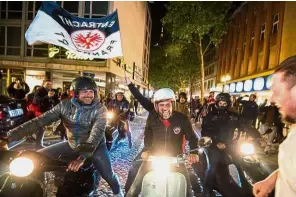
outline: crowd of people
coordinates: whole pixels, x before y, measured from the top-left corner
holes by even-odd
[[[134,85],[126,78],[127,85],[134,98],[133,104],[135,108],[135,101],[140,103],[149,113],[144,132],[144,148],[136,158],[131,167],[125,187],[127,197],[137,196],[141,191],[141,187],[144,176],[151,170],[151,163],[146,159],[151,155],[161,155],[165,153],[172,156],[184,153],[184,141],[188,141],[190,150],[197,148],[197,138],[194,133],[190,119],[194,122],[201,122],[201,136],[211,137],[212,143],[208,149],[208,155],[210,165],[206,172],[203,182],[198,181],[200,174],[198,166],[192,165],[195,175],[192,180],[184,166],[174,170],[183,174],[187,181],[187,197],[193,196],[192,190],[206,197],[211,197],[218,177],[222,186],[219,191],[222,195],[228,197],[247,196],[241,188],[232,184],[228,177],[229,169],[225,162],[227,156],[233,154],[230,148],[233,143],[233,135],[235,129],[254,139],[258,139],[263,135],[268,135],[268,140],[265,149],[266,154],[269,154],[271,144],[276,140],[283,141],[282,129],[285,123],[296,124],[296,99],[296,55],[284,61],[275,72],[271,90],[272,94],[269,107],[266,101],[258,107],[255,94],[250,95],[246,101],[240,96],[237,100],[227,93],[219,93],[215,98],[213,93],[201,103],[198,98],[194,99],[188,104],[186,94],[182,92],[178,96],[177,102],[174,92],[168,88],[162,88],[156,91],[152,101],[142,95]],[[71,84],[72,92],[67,91],[63,93],[59,90],[52,89],[52,82],[47,80],[40,86],[34,87],[33,92],[27,95],[26,99],[28,103],[27,107],[32,119],[24,124],[9,131],[6,137],[0,138],[0,145],[21,139],[26,136],[36,133],[40,141],[38,145],[42,147],[39,151],[46,155],[56,158],[62,153],[77,153],[77,159],[70,162],[67,169],[77,172],[87,159],[92,159],[97,172],[105,179],[110,186],[115,196],[123,196],[118,179],[112,168],[105,138],[105,131],[107,119],[107,109],[115,111],[119,114],[130,111],[130,105],[126,100],[123,93],[109,94],[106,99],[107,105],[99,98],[97,84],[89,77],[77,77]],[[279,153],[279,169],[264,180],[253,185],[253,194],[257,197],[266,197],[276,186],[276,197],[285,196],[295,196],[295,161],[290,158],[295,158],[294,148],[295,126],[291,130],[286,139],[280,146]],[[44,127],[61,119],[64,126],[68,140],[43,148],[42,143],[44,132]],[[17,99],[24,99],[29,90],[27,85],[20,80],[10,86],[8,91],[11,96]],[[188,161],[194,165],[198,160],[198,154],[194,151],[189,154]],[[87,145],[87,152],[81,152],[80,147]],[[143,158],[139,164],[137,158]],[[203,189],[198,186],[202,183]]]

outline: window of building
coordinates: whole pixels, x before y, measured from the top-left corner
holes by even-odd
[[[9,26],[1,26],[0,30],[0,34],[1,38],[0,41],[0,54],[3,55],[7,55],[20,56],[21,36],[21,27]]]
[[[41,6],[41,2],[39,1],[29,1],[28,4],[28,11],[27,15],[28,13],[27,18],[29,20],[33,20],[35,17],[37,13],[37,12]]]
[[[266,23],[265,23],[261,25],[260,39],[260,41],[263,41],[265,37]]]
[[[100,18],[107,15],[108,13],[108,1],[85,1],[84,16],[86,18]]]
[[[58,4],[66,10],[73,15],[78,16],[79,4],[79,2],[77,1],[57,1],[56,3]]]
[[[255,35],[255,33],[256,32],[252,31],[251,36],[251,47],[253,47]]]
[[[278,32],[279,24],[279,13],[275,14],[273,17],[273,21],[272,34],[276,34]]]
[[[4,2],[0,2],[1,4],[1,19],[17,19],[21,20],[22,18],[22,10],[23,2],[19,1],[2,1]]]

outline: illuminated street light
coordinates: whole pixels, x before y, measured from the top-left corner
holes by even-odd
[[[226,76],[222,76],[221,81],[224,83],[223,92],[225,92],[225,89],[227,81],[230,81],[231,79],[230,75],[228,73]]]

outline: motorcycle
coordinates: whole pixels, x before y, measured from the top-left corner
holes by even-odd
[[[56,160],[46,156],[38,152],[30,151],[16,152],[18,151],[1,151],[0,161],[8,164],[8,172],[4,173],[0,178],[0,197],[43,197],[48,196],[65,197],[69,196],[74,197],[82,196],[87,197],[93,196],[98,186],[98,177],[96,177],[96,170],[91,160],[87,159],[79,171],[75,172],[65,170],[68,168],[68,162],[77,158],[76,155],[66,156],[67,155],[62,155]],[[81,152],[86,151],[91,148],[86,144],[82,144],[80,147]],[[54,194],[50,195],[52,191]]]
[[[151,161],[152,170],[145,175],[143,179],[141,192],[141,196],[146,197],[186,197],[187,193],[187,182],[185,176],[179,172],[175,172],[170,170],[172,168],[176,168],[185,167],[185,163],[187,159],[186,159],[188,154],[194,151],[200,151],[204,148],[209,146],[212,142],[211,138],[204,137],[200,140],[198,144],[198,148],[195,149],[183,154],[178,155],[177,157],[155,156],[149,156],[146,161]]]
[[[228,156],[226,161],[228,165],[230,174],[229,173],[231,184],[236,184],[245,195],[246,196],[253,196],[252,191],[252,185],[257,182],[263,180],[269,176],[268,172],[261,164],[259,159],[256,154],[254,145],[250,142],[246,141],[235,140],[230,148],[231,152]],[[201,153],[204,161],[202,165],[203,167],[203,172],[209,171],[210,162],[208,156],[208,152],[205,147]],[[218,185],[215,189],[217,192],[222,193],[219,190],[219,182]],[[268,196],[273,196],[273,193]]]
[[[107,123],[105,131],[106,143],[108,151],[109,151],[112,149],[113,145],[113,141],[115,141],[115,144],[117,144],[119,140],[125,138],[126,134],[129,139],[129,146],[131,149],[131,135],[129,131],[127,120],[122,120],[122,116],[125,115],[125,112],[123,112],[117,116],[114,115],[116,114],[112,111],[108,111],[107,114]],[[128,116],[128,120],[132,122],[135,118],[135,113],[133,112],[129,112]],[[125,131],[128,130],[127,132]],[[118,123],[117,121],[118,119]]]

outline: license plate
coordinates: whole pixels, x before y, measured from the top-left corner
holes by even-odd
[[[10,117],[15,117],[20,116],[24,114],[23,111],[23,109],[17,109],[13,110],[9,110],[9,112],[8,110]]]

